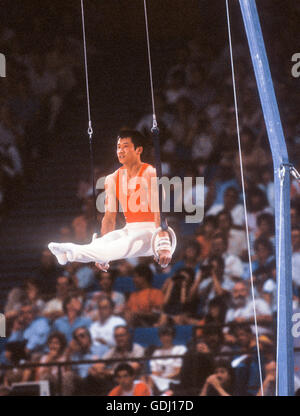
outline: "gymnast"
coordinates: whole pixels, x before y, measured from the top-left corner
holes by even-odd
[[[89,244],[57,243],[53,242],[49,243],[48,248],[56,257],[60,265],[64,265],[68,262],[80,262],[84,263],[95,262],[97,267],[104,271],[108,270],[110,261],[127,258],[146,256],[153,256],[162,268],[167,267],[172,257],[172,250],[169,232],[159,229],[160,219],[156,170],[152,165],[141,161],[141,155],[146,144],[146,138],[136,130],[122,130],[117,138],[117,157],[122,166],[114,172],[105,178],[105,211],[101,226],[101,236],[94,238]],[[125,217],[126,223],[125,228],[115,230],[118,201],[121,206]],[[157,232],[154,248],[152,243],[155,232]]]

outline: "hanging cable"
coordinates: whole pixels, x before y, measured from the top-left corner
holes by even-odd
[[[151,130],[154,147],[155,157],[155,164],[156,172],[158,180],[162,177],[162,172],[160,150],[160,143],[159,130],[157,121],[156,117],[155,106],[154,92],[152,70],[151,53],[149,32],[148,19],[147,7],[146,0],[144,0],[144,10],[145,24],[147,45],[149,73],[151,94],[152,106],[153,118],[153,122]],[[167,230],[168,226],[166,218],[163,211],[162,202],[162,187],[159,183],[159,197],[160,219],[160,225],[163,230]]]
[[[148,21],[148,17],[146,0],[144,0],[144,8],[145,24],[146,32],[147,46],[148,58],[149,72],[150,82],[151,96],[152,104],[153,120],[153,124],[152,129],[158,128],[156,117],[155,107],[154,90],[153,84],[152,67],[151,57],[150,42],[149,32]]]
[[[95,231],[97,234],[98,230],[97,212],[96,205],[96,194],[95,187],[94,168],[93,145],[93,131],[91,117],[90,105],[89,84],[88,74],[87,51],[85,29],[84,7],[83,0],[81,0],[81,12],[82,26],[83,40],[84,60],[85,76],[86,92],[87,102],[88,124],[88,128],[87,132],[89,137],[89,142],[90,164],[91,171],[92,187],[94,206],[94,211]]]
[[[258,330],[256,310],[255,301],[255,295],[253,278],[250,242],[247,212],[246,196],[244,179],[244,175],[241,144],[239,122],[238,107],[236,87],[233,54],[232,48],[231,29],[229,8],[228,4],[228,0],[226,0],[226,6],[227,20],[230,54],[231,66],[233,89],[235,112],[236,124],[238,141],[239,153],[240,168],[242,188],[245,222],[247,245],[249,266],[252,298],[254,317],[254,321],[256,340],[257,355],[258,361],[260,384],[262,397],[264,394],[263,387],[262,368],[260,352]]]
[[[153,82],[152,69],[151,54],[150,41],[148,21],[148,17],[146,0],[144,0],[144,10],[145,24],[147,45],[149,73],[151,94],[152,106],[153,119],[151,131],[154,148],[155,164],[158,187],[159,213],[160,211],[160,226],[153,234],[151,242],[151,246],[155,257],[158,261],[159,255],[159,246],[160,246],[157,242],[157,238],[161,231],[167,231],[171,239],[171,252],[173,256],[173,254],[176,248],[177,241],[175,232],[172,228],[168,226],[167,220],[164,212],[163,205],[163,193],[162,184],[160,183],[160,179],[162,176],[162,168],[160,150],[160,138],[158,125],[156,116],[155,107],[155,103]]]

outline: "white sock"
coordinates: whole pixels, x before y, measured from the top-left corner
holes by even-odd
[[[48,244],[48,246],[49,250],[55,255],[60,265],[66,265],[68,261],[68,259],[65,251],[63,251],[60,247],[60,245],[61,244],[52,242]]]

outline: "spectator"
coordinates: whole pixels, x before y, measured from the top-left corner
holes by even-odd
[[[242,227],[245,222],[244,213],[244,209],[243,205],[239,203],[239,194],[238,190],[234,187],[230,186],[225,190],[224,195],[224,202],[219,204],[214,205],[208,210],[206,215],[218,215],[222,211],[230,212],[232,220],[232,225]]]
[[[196,230],[197,233],[196,236],[196,241],[200,244],[201,248],[201,259],[202,261],[208,258],[211,248],[211,244],[214,233],[215,235],[216,227],[216,221],[214,216],[212,215],[206,215],[204,218],[202,226],[199,231],[199,234]]]
[[[258,230],[257,227],[257,218],[263,213],[268,213],[272,214],[272,210],[269,205],[265,194],[260,188],[256,187],[251,187],[253,188],[248,189],[247,193],[248,199],[248,225],[250,234],[253,239]]]
[[[227,311],[225,319],[225,323],[245,323],[254,324],[254,309],[253,300],[249,298],[249,292],[248,285],[245,281],[241,281],[236,283],[231,294],[231,307]],[[258,330],[259,334],[266,333],[270,333],[270,329],[265,327],[259,326],[260,324],[264,324],[268,326],[272,323],[272,315],[270,306],[268,305],[266,301],[260,298],[256,297],[255,300],[256,317],[258,326]],[[252,331],[254,332],[255,329],[252,325]]]
[[[158,321],[163,304],[163,294],[161,290],[153,288],[151,286],[153,275],[151,269],[147,266],[137,265],[134,270],[133,278],[137,291],[131,294],[126,305],[125,316],[130,325],[137,326],[151,326]]]
[[[63,396],[72,395],[73,389],[70,371],[66,367],[61,367],[62,383],[60,387],[59,382],[59,371],[57,366],[45,366],[41,367],[36,367],[35,380],[48,380],[50,384],[51,395],[55,395],[59,393],[59,388],[63,389],[61,392]],[[54,362],[62,362],[66,361],[66,350],[67,342],[65,337],[63,333],[57,332],[52,332],[48,338],[47,344],[49,349],[48,353],[41,357],[40,362],[44,364]]]
[[[224,275],[224,261],[222,257],[218,256],[214,256],[209,258],[208,264],[202,266],[196,277],[193,285],[191,289],[190,294],[192,298],[196,298],[198,302],[198,313],[202,316],[207,313],[208,301],[212,300],[215,296],[226,298],[228,295],[228,291],[231,287],[232,283],[230,279]]]
[[[136,358],[140,358],[144,356],[144,348],[138,344],[132,342],[132,338],[129,327],[120,325],[120,326],[115,327],[114,332],[115,343],[115,347],[112,347],[109,351],[104,354],[103,359],[115,359]],[[130,361],[129,363],[134,370],[137,375],[141,369],[141,363],[139,362]],[[117,367],[117,363],[112,363],[107,365],[110,371],[114,371]]]
[[[200,396],[232,396],[234,391],[234,387],[233,372],[231,367],[229,363],[223,360],[218,360],[215,365],[214,373],[207,378],[200,394]]]
[[[113,316],[114,303],[111,299],[106,297],[100,299],[98,304],[99,310],[99,319],[91,324],[90,330],[93,342],[97,345],[103,344],[109,347],[115,346],[114,331],[115,327],[122,325],[126,325],[126,321],[122,318],[118,316]]]
[[[245,231],[238,229],[233,224],[232,218],[232,214],[228,211],[222,210],[217,215],[217,227],[219,232],[223,234],[226,238],[228,243],[227,253],[230,255],[241,257],[243,258],[247,252],[247,246],[246,235]]]
[[[97,363],[93,364],[76,364],[76,361],[93,360],[101,359],[108,350],[108,347],[102,344],[95,344],[92,340],[89,330],[85,327],[78,327],[73,332],[73,338],[69,344],[67,352],[68,356],[74,363],[72,367],[74,378],[74,390],[76,395],[89,395],[93,389],[94,379],[94,375],[97,370]],[[111,387],[111,383],[109,383],[108,388],[106,385],[106,390]],[[103,378],[103,383],[106,381]]]
[[[266,373],[265,377],[263,381],[263,395],[266,396],[275,396],[276,378],[276,362],[272,360],[265,365],[265,373]],[[262,390],[260,387],[259,393],[258,391],[257,396],[262,396]]]
[[[172,390],[168,393],[171,395],[197,396],[200,392],[206,379],[213,371],[213,357],[208,347],[202,339],[198,338],[190,347],[183,357],[182,361],[182,365],[179,376],[180,384],[171,384]]]
[[[63,275],[63,268],[59,265],[57,263],[54,256],[52,254],[48,249],[42,250],[40,264],[35,273],[35,276],[43,282],[43,294],[47,295],[47,294],[55,292],[55,285],[57,277]]]
[[[43,352],[45,348],[49,333],[50,333],[50,327],[48,319],[45,318],[38,315],[38,310],[36,306],[32,304],[28,302],[23,304],[18,315],[14,321],[12,331],[8,339],[8,342],[17,341],[26,341],[26,351],[30,354],[34,352]]]
[[[63,305],[63,310],[65,315],[55,320],[52,327],[52,330],[62,332],[65,336],[68,342],[70,342],[72,338],[72,334],[75,329],[82,326],[89,328],[92,322],[89,318],[81,316],[82,308],[82,302],[79,297],[75,295],[71,295],[64,300]]]
[[[256,183],[260,177],[260,169],[268,165],[272,162],[270,153],[265,151],[258,142],[257,138],[251,129],[247,127],[244,127],[241,134],[243,155],[243,163],[244,171],[246,176],[246,180],[250,183]],[[238,175],[240,167],[239,155],[237,155],[234,161],[235,165],[235,169]]]
[[[82,208],[83,214],[75,218],[72,223],[72,227],[74,235],[74,241],[78,243],[86,243],[91,241],[93,233],[95,219],[94,218],[94,201],[92,197],[89,197],[84,200]]]
[[[66,274],[71,278],[74,283],[75,287],[82,291],[91,289],[95,283],[95,267],[89,264],[85,265],[81,263],[71,263],[71,262],[66,265],[65,270],[66,268]]]
[[[228,291],[231,290],[234,285],[235,281],[242,276],[243,272],[243,265],[241,259],[237,256],[228,253],[228,241],[225,235],[217,231],[213,237],[212,242],[210,256],[214,257],[217,256],[217,257],[221,256],[224,261],[224,278],[226,281]]]
[[[135,374],[134,369],[128,364],[124,363],[119,365],[115,370],[114,374],[118,385],[113,389],[109,392],[108,396],[151,396],[151,392],[148,386],[143,381],[134,380]]]
[[[210,324],[223,326],[224,324],[227,307],[227,301],[226,297],[222,296],[216,296],[208,302],[207,311],[204,317],[199,321],[195,322],[196,325],[200,325],[197,327],[195,327],[195,334],[197,338],[203,336],[203,327]]]
[[[274,248],[275,246],[275,219],[273,215],[269,213],[263,213],[257,217],[257,232],[255,236],[256,239],[263,238],[265,238],[271,241],[273,245]]]
[[[164,294],[163,314],[160,319],[160,325],[165,324],[167,317],[172,319],[174,323],[183,325],[189,322],[189,317],[196,315],[197,307],[196,302],[192,298],[191,290],[194,279],[194,272],[192,268],[182,268],[170,278],[167,279],[164,284],[162,290]]]
[[[163,392],[169,389],[171,382],[178,384],[179,382],[179,375],[182,364],[182,358],[159,358],[150,360],[151,378],[153,385],[153,389]],[[174,345],[173,343],[176,333],[175,327],[171,326],[159,327],[159,336],[162,346],[156,349],[152,355],[152,358],[171,355],[183,355],[188,350],[184,345]]]
[[[63,307],[63,303],[68,296],[69,296],[71,291],[73,287],[73,283],[71,279],[66,276],[59,276],[56,280],[56,297],[51,299],[45,304],[43,312],[43,316],[44,316],[51,320],[54,320],[64,315]]]
[[[116,278],[116,270],[108,270],[107,272],[99,271],[96,274],[96,278],[99,283],[99,290],[90,293],[84,307],[84,312],[85,316],[89,316],[92,320],[96,320],[98,317],[98,303],[101,297],[107,297],[111,299],[114,303],[114,309],[113,313],[117,315],[121,315],[124,311],[125,303],[125,298],[123,294],[119,292],[113,290],[114,283]]]
[[[38,310],[38,314],[43,314],[43,310],[45,306],[45,303],[41,296],[40,291],[41,285],[39,280],[35,278],[32,278],[25,281],[25,290],[26,298],[32,305],[36,306],[37,310]]]
[[[274,249],[273,244],[267,238],[261,237],[259,239],[255,240],[254,245],[254,250],[255,254],[254,258],[252,262],[252,269],[253,273],[258,274],[260,273],[260,269],[268,267],[270,264],[274,259],[274,254],[273,256]],[[248,269],[247,273],[244,273],[244,278],[249,279],[250,277],[250,270]]]
[[[190,240],[186,242],[186,243],[182,253],[182,259],[178,261],[172,266],[171,273],[172,274],[173,274],[182,268],[192,268],[196,274],[200,267],[201,246],[197,241],[193,240]]]

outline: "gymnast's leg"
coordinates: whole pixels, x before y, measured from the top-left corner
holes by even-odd
[[[48,246],[51,252],[56,256],[59,263],[65,265],[67,261],[74,262],[79,262],[86,263],[90,262],[107,263],[111,261],[129,257],[148,256],[153,254],[151,248],[151,239],[153,231],[146,229],[128,230],[126,227],[122,229],[110,232],[99,238],[97,238],[90,243],[82,245],[70,243],[50,243]]]

